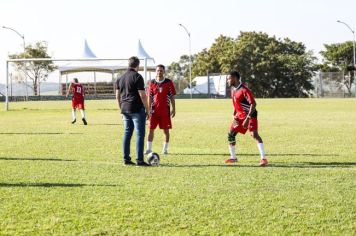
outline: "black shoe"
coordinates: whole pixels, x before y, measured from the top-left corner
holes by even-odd
[[[124,163],[122,163],[126,166],[135,165],[135,163],[130,160],[124,160]]]
[[[87,126],[87,122],[85,118],[82,118],[82,120],[85,126],[86,124]]]
[[[138,162],[136,165],[136,166],[140,167],[144,167],[151,166],[149,164],[143,161],[142,162]]]
[[[71,124],[72,123],[73,125],[76,121],[76,120],[77,119],[72,120]]]

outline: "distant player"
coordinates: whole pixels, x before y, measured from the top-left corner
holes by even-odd
[[[154,132],[157,126],[164,131],[165,141],[163,145],[162,154],[168,154],[168,149],[170,136],[169,131],[172,127],[171,118],[175,117],[175,99],[176,91],[173,82],[169,79],[164,77],[165,69],[164,65],[159,64],[156,68],[156,78],[150,81],[148,92],[148,97],[149,105],[151,109],[151,113],[149,119],[149,132],[147,146],[146,154],[152,153],[152,144],[154,136]],[[172,104],[172,111],[170,109]]]
[[[240,74],[236,71],[232,71],[229,75],[227,80],[228,84],[231,88],[231,95],[233,103],[234,110],[233,121],[230,128],[228,135],[230,159],[225,160],[225,163],[237,163],[236,150],[235,152],[236,137],[237,133],[245,134],[249,130],[252,137],[256,140],[257,144],[260,154],[261,158],[260,162],[260,166],[267,166],[268,162],[265,155],[264,147],[262,139],[258,133],[258,123],[257,116],[256,103],[251,91],[245,84],[240,81]]]
[[[74,124],[76,121],[76,109],[78,108],[80,110],[82,118],[84,125],[87,125],[87,122],[85,118],[84,98],[85,93],[84,88],[80,83],[79,83],[77,78],[74,78],[70,85],[66,95],[66,97],[68,97],[70,92],[73,94],[72,99],[72,122],[70,123]]]

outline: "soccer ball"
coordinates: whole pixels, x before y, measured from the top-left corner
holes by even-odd
[[[158,154],[153,152],[152,152],[150,153],[149,153],[147,157],[147,161],[150,165],[154,166],[158,166],[160,163],[160,158]]]

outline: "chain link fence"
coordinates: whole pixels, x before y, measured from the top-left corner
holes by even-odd
[[[355,84],[351,83],[352,75],[348,74],[344,74],[344,72],[319,72],[314,80],[314,85],[315,89],[314,94],[317,97],[338,97],[342,98],[351,97],[355,97]]]

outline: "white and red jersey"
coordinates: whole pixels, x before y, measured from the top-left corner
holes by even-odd
[[[170,116],[170,104],[172,96],[176,95],[176,91],[173,82],[169,79],[166,78],[161,81],[158,81],[154,79],[150,81],[148,92],[148,97],[149,95],[152,102],[151,105],[151,113],[153,114],[162,115],[166,115]]]
[[[80,100],[84,99],[84,95],[85,93],[84,88],[81,84],[77,83],[73,83],[71,84],[71,88],[73,95],[73,100]]]
[[[234,117],[237,119],[245,119],[250,109],[251,105],[255,103],[255,100],[250,89],[245,85],[245,84],[241,83],[236,87],[232,87],[231,90],[231,96],[233,101],[234,111]],[[256,118],[257,118],[257,110],[255,110],[251,115],[251,117]]]

